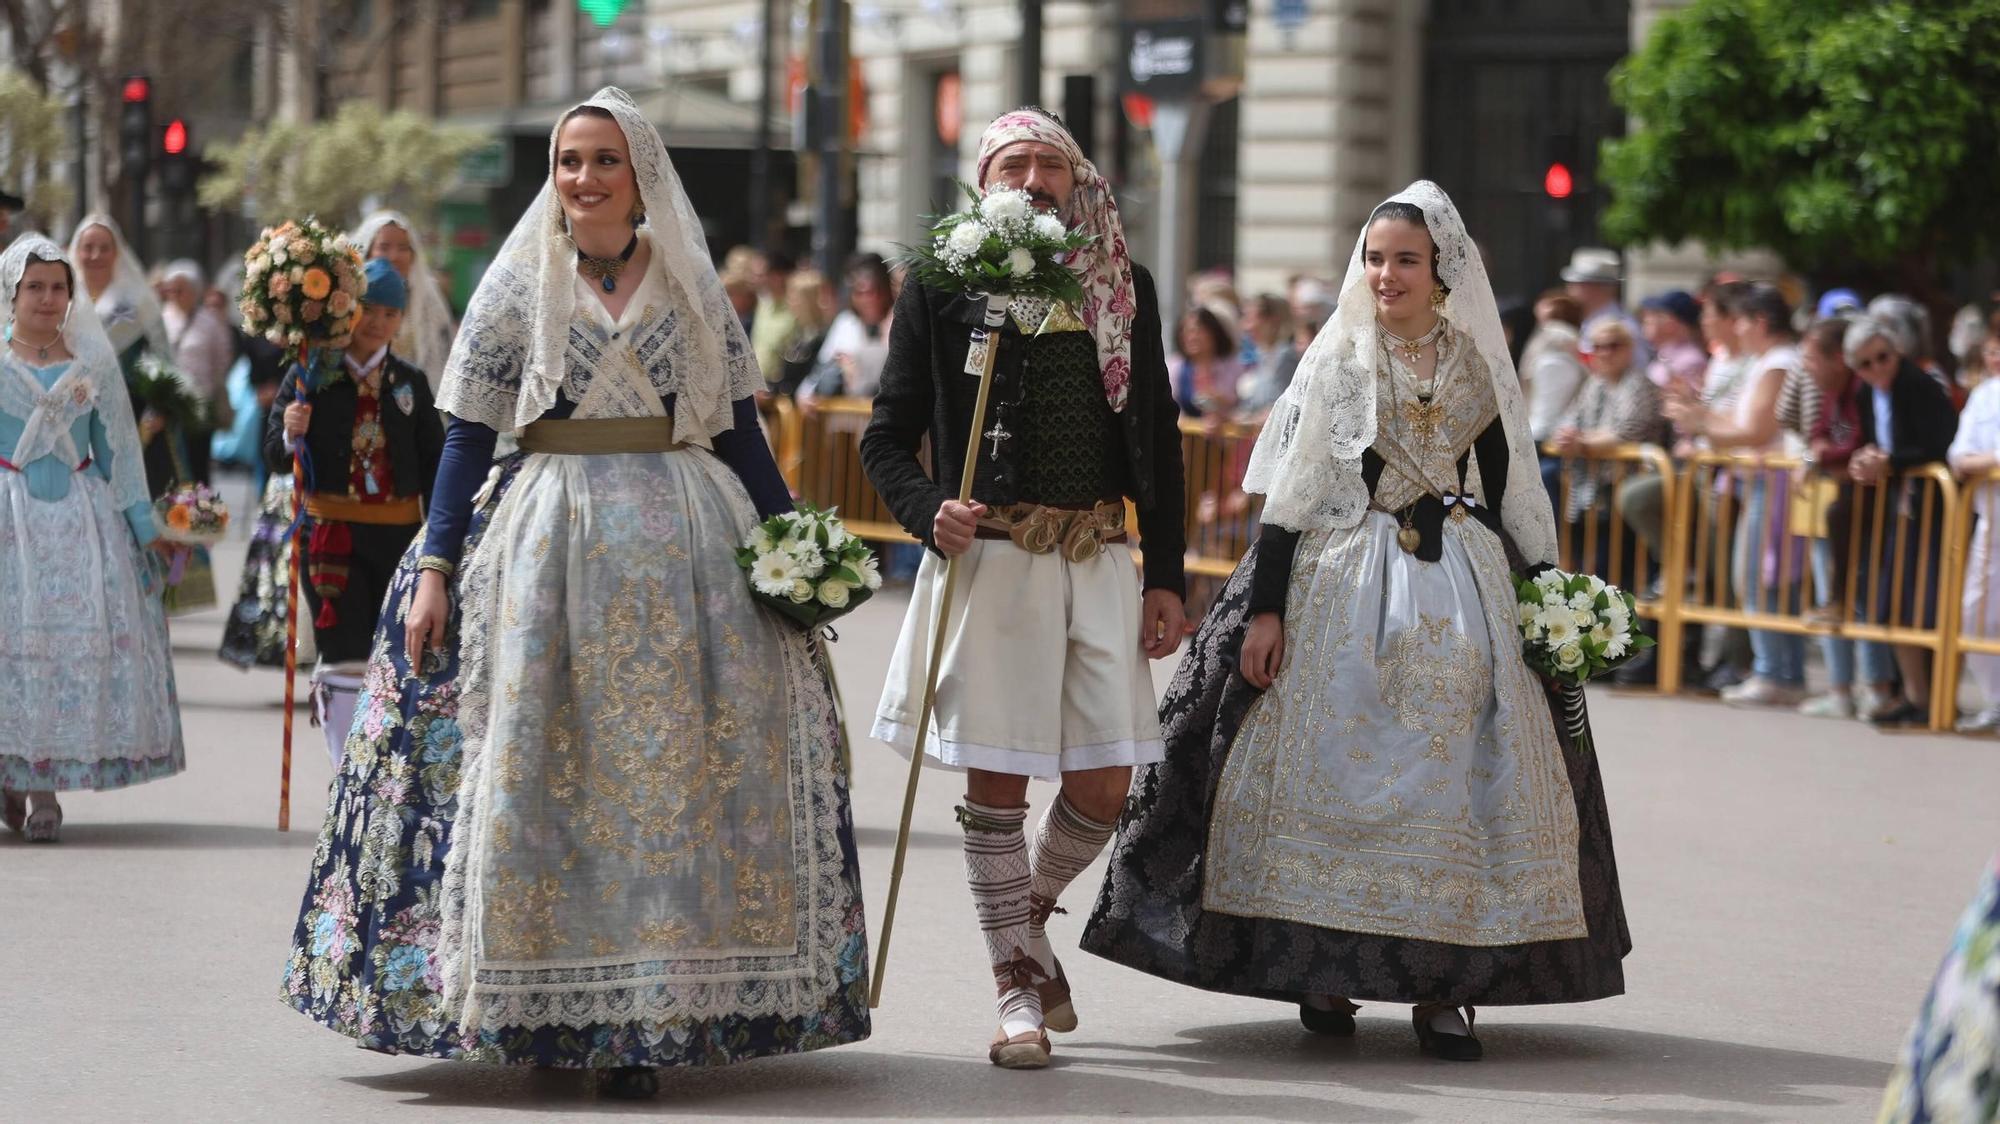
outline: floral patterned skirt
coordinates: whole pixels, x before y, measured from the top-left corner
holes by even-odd
[[[282,987],[283,999],[296,1010],[376,1051],[511,1064],[590,1068],[718,1064],[839,1045],[867,1037],[870,1024],[866,1001],[866,955],[856,850],[843,787],[839,790],[838,847],[844,859],[840,877],[852,888],[837,955],[838,985],[816,1011],[800,1017],[712,1015],[697,1018],[566,1026],[487,1026],[469,1037],[444,1014],[443,977],[437,957],[445,867],[457,822],[463,740],[459,725],[459,599],[454,589],[443,664],[426,677],[412,677],[403,652],[402,623],[419,575],[415,564],[425,536],[419,531],[390,585],[341,772],[335,777]],[[472,519],[464,554],[469,559],[525,458],[506,459]]]
[[[1927,1124],[1934,1121],[1992,1121],[2000,1118],[2000,855],[1996,855],[1958,926],[1955,936],[1900,1056],[1879,1116],[1881,1124]]]
[[[280,668],[284,666],[291,539],[288,533],[293,517],[292,479],[289,472],[274,473],[268,479],[244,564],[237,598],[226,623],[218,657],[245,670],[253,666]],[[314,658],[313,633],[309,622],[298,632],[299,664],[308,667]]]
[[[1203,908],[1209,834],[1218,783],[1257,694],[1236,672],[1256,552],[1253,546],[1205,619],[1161,706],[1168,758],[1140,771],[1122,819],[1103,888],[1081,942],[1084,950],[1175,982],[1235,994],[1296,1001],[1308,993],[1384,1002],[1504,1005],[1579,1002],[1623,993],[1622,959],[1632,947],[1621,901],[1603,789],[1580,691],[1550,702],[1580,826],[1578,879],[1588,936],[1479,948],[1411,937],[1352,932],[1299,921],[1228,915]]]

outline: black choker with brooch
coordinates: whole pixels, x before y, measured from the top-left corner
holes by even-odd
[[[635,230],[623,251],[615,257],[592,257],[578,248],[578,267],[584,276],[598,282],[606,293],[615,293],[618,278],[635,253],[639,242],[638,234]]]

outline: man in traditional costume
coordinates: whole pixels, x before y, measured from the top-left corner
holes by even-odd
[[[355,663],[367,660],[378,611],[400,558],[424,519],[420,499],[431,491],[443,451],[443,430],[425,373],[394,354],[390,342],[400,328],[409,290],[390,261],[378,258],[366,263],[367,287],[351,341],[336,364],[315,374],[310,391],[301,393],[299,368],[288,372],[272,408],[264,446],[267,463],[290,466],[292,442],[303,439],[310,468],[305,506],[309,518],[306,589],[319,653],[327,664]]]
[[[1067,983],[1043,928],[1061,893],[1109,841],[1135,765],[1158,761],[1163,750],[1148,662],[1174,653],[1184,633],[1183,472],[1157,297],[1151,275],[1131,262],[1109,187],[1058,119],[1035,108],[997,118],[981,137],[977,184],[1025,189],[1039,208],[1094,237],[1070,262],[1085,292],[1081,307],[1016,298],[999,336],[990,411],[982,431],[971,431],[978,380],[965,374],[972,330],[982,322],[983,301],[908,281],[895,311],[887,361],[861,452],[866,471],[903,526],[929,546],[891,667],[873,734],[908,753],[915,745],[934,621],[948,558],[964,568],[954,594],[927,753],[940,764],[968,771],[962,823],[968,876],[998,990],[1001,1025],[988,1056],[1004,1068],[1038,1068],[1048,1064],[1047,1028],[1066,1032],[1077,1025]],[[1031,848],[1024,837],[1028,778],[1060,778],[1063,792],[1044,815]],[[956,502],[967,441],[982,442],[971,505]],[[1145,544],[1143,571],[1127,547],[1126,498],[1131,498]],[[936,476],[926,472],[918,450],[928,436]]]

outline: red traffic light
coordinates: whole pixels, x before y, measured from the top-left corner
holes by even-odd
[[[186,152],[188,141],[188,129],[183,119],[175,118],[165,128],[162,147],[164,153],[171,156],[179,156]]]
[[[150,98],[150,80],[144,76],[135,75],[126,77],[123,81],[121,93],[122,101],[126,103],[144,103]]]
[[[1573,191],[1574,186],[1572,174],[1567,166],[1559,161],[1550,165],[1544,177],[1544,190],[1551,199],[1561,200],[1569,198]]]

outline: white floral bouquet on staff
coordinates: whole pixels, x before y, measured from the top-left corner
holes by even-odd
[[[1551,567],[1530,578],[1516,579],[1518,615],[1523,638],[1525,658],[1530,667],[1551,680],[1580,685],[1621,665],[1635,654],[1656,644],[1653,638],[1634,630],[1635,600],[1632,595],[1592,575],[1570,573]]]
[[[905,247],[901,260],[921,283],[944,292],[1003,293],[1081,303],[1084,296],[1077,275],[1064,264],[1064,257],[1091,244],[1093,236],[1070,230],[1058,217],[1036,211],[1031,194],[1023,190],[997,186],[982,195],[975,189],[963,184],[971,203],[965,210],[934,218],[929,245]]]
[[[863,542],[849,533],[835,511],[802,504],[797,510],[768,518],[754,530],[736,554],[738,564],[748,572],[755,599],[810,629],[823,625],[861,605],[883,584],[874,552]]]

